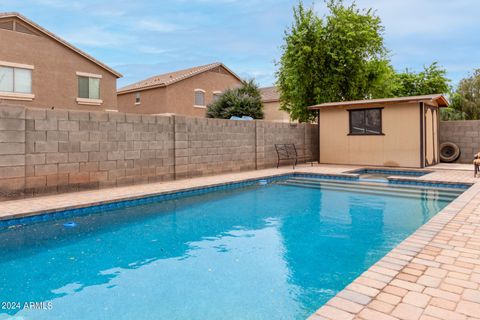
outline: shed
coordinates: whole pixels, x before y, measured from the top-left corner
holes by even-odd
[[[319,122],[319,162],[327,164],[339,164],[422,168],[439,163],[439,108],[448,106],[448,100],[441,94],[432,94],[432,95],[362,100],[326,103],[310,106],[309,109],[318,111]]]

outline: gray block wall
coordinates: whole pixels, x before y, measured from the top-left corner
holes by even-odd
[[[277,164],[274,143],[293,143],[313,159],[318,159],[318,141],[316,125],[308,124],[289,124],[260,121],[238,121],[170,116],[141,115],[110,112],[92,112],[38,109],[15,106],[0,105],[0,200],[25,196],[145,183],[273,167]]]
[[[461,151],[461,155],[457,162],[462,163],[472,163],[473,158],[476,153],[480,152],[480,120],[467,120],[463,121],[441,121],[439,130],[440,136],[440,143],[447,142],[452,142],[458,145]]]

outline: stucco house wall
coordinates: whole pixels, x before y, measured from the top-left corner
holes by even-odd
[[[31,100],[25,99],[19,100],[0,94],[0,101],[8,102],[8,104],[19,104],[31,107],[60,107],[64,109],[98,111],[109,109],[116,109],[116,82],[117,76],[76,52],[34,28],[30,28],[32,34],[24,33],[0,28],[0,64],[23,64],[32,66],[32,93],[35,97]],[[80,104],[75,100],[78,96],[78,87],[77,72],[93,74],[101,76],[100,83],[100,98],[103,102],[99,105],[90,105]],[[19,23],[27,25],[17,18],[9,18]]]
[[[153,114],[172,113],[167,105],[167,95],[166,86],[161,88],[157,88],[144,90],[140,91],[141,102],[138,104],[135,103],[135,93],[129,93],[125,94],[117,95],[117,105],[120,112],[132,113]]]
[[[264,120],[268,121],[283,122],[291,122],[289,114],[285,111],[280,110],[280,94],[278,89],[274,86],[270,87],[260,88],[261,98],[262,96],[262,101],[264,109]]]
[[[290,118],[288,113],[284,111],[280,110],[280,102],[278,101],[271,101],[269,102],[263,102],[264,110],[264,120],[268,121],[283,122],[290,122]]]
[[[215,91],[222,92],[230,88],[241,86],[241,81],[225,71],[221,72],[211,70],[197,75],[171,85],[167,87],[167,104],[170,111],[167,112],[175,113],[188,116],[199,117],[205,117],[206,112],[206,108],[194,107],[194,89],[201,89],[205,91],[205,98],[206,106],[213,102],[213,94]]]

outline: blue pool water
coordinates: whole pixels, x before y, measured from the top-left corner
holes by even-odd
[[[367,186],[336,182],[319,182],[314,179],[291,179],[265,185],[257,185],[77,217],[0,229],[0,302],[19,302],[22,307],[10,305],[11,310],[0,310],[0,320],[14,316],[25,319],[304,319],[456,197],[462,190],[413,189],[409,187]],[[52,302],[43,310],[22,309],[24,302]]]

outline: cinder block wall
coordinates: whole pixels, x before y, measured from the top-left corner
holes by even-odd
[[[473,158],[476,153],[480,152],[480,120],[467,120],[463,121],[444,121],[440,122],[440,127],[439,131],[440,135],[440,142],[452,142],[458,145],[461,151],[461,155],[457,162],[464,163],[472,163]]]
[[[260,121],[237,121],[176,116],[163,116],[117,113],[52,110],[0,105],[0,199],[43,194],[144,183],[272,167],[276,165],[275,143],[294,143],[314,159],[318,154],[318,139],[315,125],[305,124],[293,125]]]

